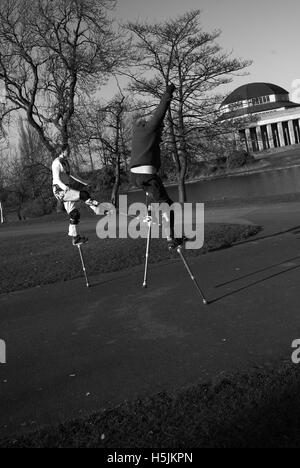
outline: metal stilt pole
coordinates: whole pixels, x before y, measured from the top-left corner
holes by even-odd
[[[144,278],[143,287],[146,288],[147,288],[148,267],[149,263],[150,246],[151,242],[152,223],[151,210],[152,209],[149,209],[148,212],[148,219],[147,217],[148,229],[147,244],[146,248],[145,265]]]
[[[88,288],[90,288],[90,285],[89,280],[87,274],[84,258],[81,246],[82,245],[78,245],[78,248],[81,260],[83,270],[86,282],[87,289]]]
[[[129,215],[128,213],[121,212],[117,210],[118,211],[115,211],[119,216],[123,216],[134,220],[142,220],[143,222],[147,222],[148,216],[147,218],[143,218],[140,216]],[[162,226],[156,218],[152,216],[152,224],[157,224],[158,226]],[[107,216],[114,214],[114,211],[107,211],[105,214]]]
[[[207,305],[208,303],[193,273],[192,272],[190,267],[182,251],[182,246],[177,247],[177,251],[181,258],[189,274],[197,289],[201,296],[203,304]]]

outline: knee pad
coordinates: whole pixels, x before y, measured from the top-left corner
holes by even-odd
[[[75,225],[79,224],[80,220],[80,213],[78,209],[75,209],[71,211],[69,215],[70,217],[70,223],[71,225]]]

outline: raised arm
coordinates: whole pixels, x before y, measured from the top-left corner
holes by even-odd
[[[147,121],[147,126],[152,128],[156,130],[157,129],[161,126],[164,120],[167,111],[171,103],[175,89],[176,89],[174,84],[170,84],[172,85],[167,86],[166,91],[162,97],[160,102],[157,108],[154,112],[151,118]]]

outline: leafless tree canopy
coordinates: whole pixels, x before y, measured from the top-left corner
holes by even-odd
[[[120,58],[121,49],[115,37],[108,12],[115,6],[115,0],[2,0],[0,6],[0,79],[4,80],[7,92],[8,105],[2,117],[14,110],[21,109],[26,112],[28,121],[36,130],[48,150],[54,152],[58,141],[64,143],[68,142],[70,123],[74,113],[77,95],[87,92],[91,93],[114,67]]]
[[[135,48],[132,55],[132,68],[128,75],[132,80],[131,91],[152,98],[160,98],[166,87],[171,82],[175,84],[177,92],[168,116],[169,126],[169,140],[178,176],[180,201],[185,201],[184,182],[187,170],[188,152],[188,135],[196,130],[204,130],[217,119],[217,105],[221,101],[215,91],[218,87],[231,81],[233,75],[242,71],[251,63],[247,61],[233,58],[230,53],[224,52],[217,42],[221,31],[205,32],[201,26],[201,13],[198,9],[163,23],[150,24],[132,23],[128,24],[127,28],[133,35],[135,42]]]
[[[107,169],[112,201],[116,202],[121,179],[126,168],[130,150],[131,124],[129,115],[134,105],[133,96],[139,110],[149,112],[156,106],[167,85],[173,82],[177,90],[168,114],[163,151],[165,155],[163,167],[168,172],[176,173],[179,189],[179,200],[185,201],[185,184],[189,162],[196,159],[200,152],[222,151],[223,143],[211,145],[221,131],[226,133],[232,130],[229,123],[223,129],[218,119],[219,87],[229,82],[235,74],[243,73],[250,62],[233,58],[218,45],[220,31],[206,32],[201,25],[201,12],[197,10],[190,11],[176,18],[160,23],[129,23],[120,31],[113,16],[117,0],[0,0],[0,83],[5,83],[6,103],[0,106],[0,121],[2,125],[10,115],[22,116],[31,127],[20,129],[20,144],[14,162],[10,164],[12,177],[19,181],[21,203],[28,195],[28,186],[32,183],[32,198],[41,198],[44,192],[38,188],[45,177],[51,178],[40,164],[50,167],[51,160],[65,143],[70,143],[75,164],[89,161],[92,173],[101,166]],[[130,80],[127,94],[120,86],[115,96],[105,103],[101,101],[99,91],[109,78],[118,75]]]
[[[72,140],[73,146],[77,148],[77,154],[83,150],[89,154],[91,171],[94,167],[94,158],[96,158],[99,168],[99,161],[103,167],[107,168],[113,172],[112,191],[111,199],[113,203],[117,203],[118,199],[118,194],[121,178],[121,170],[126,171],[127,163],[130,154],[131,134],[131,123],[129,117],[131,109],[129,99],[125,96],[120,88],[118,93],[107,103],[104,105],[99,102],[87,103],[80,108],[80,112],[76,112],[74,118],[74,130]]]

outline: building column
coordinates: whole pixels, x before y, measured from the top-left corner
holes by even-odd
[[[297,144],[296,143],[296,139],[294,127],[293,122],[294,121],[290,120],[288,122],[289,133],[290,135],[291,145]]]
[[[285,144],[284,134],[282,124],[282,122],[278,122],[277,125],[279,138],[280,146],[281,147],[287,146]]]
[[[273,136],[272,128],[271,124],[269,124],[265,127],[267,127],[267,132],[268,136],[269,144],[270,149],[273,149],[275,146]]]
[[[256,127],[257,136],[259,151],[263,151],[264,150],[262,134],[261,127],[259,126]]]
[[[298,119],[298,126],[300,130],[300,119]],[[299,136],[299,141],[300,139],[300,134]]]
[[[296,121],[293,121],[293,124],[296,141],[296,144],[299,144],[300,142],[300,133],[299,128],[300,130],[300,123]]]
[[[247,148],[249,152],[253,152],[253,148],[252,141],[250,133],[250,129],[248,128],[246,128],[245,131],[246,140]]]

